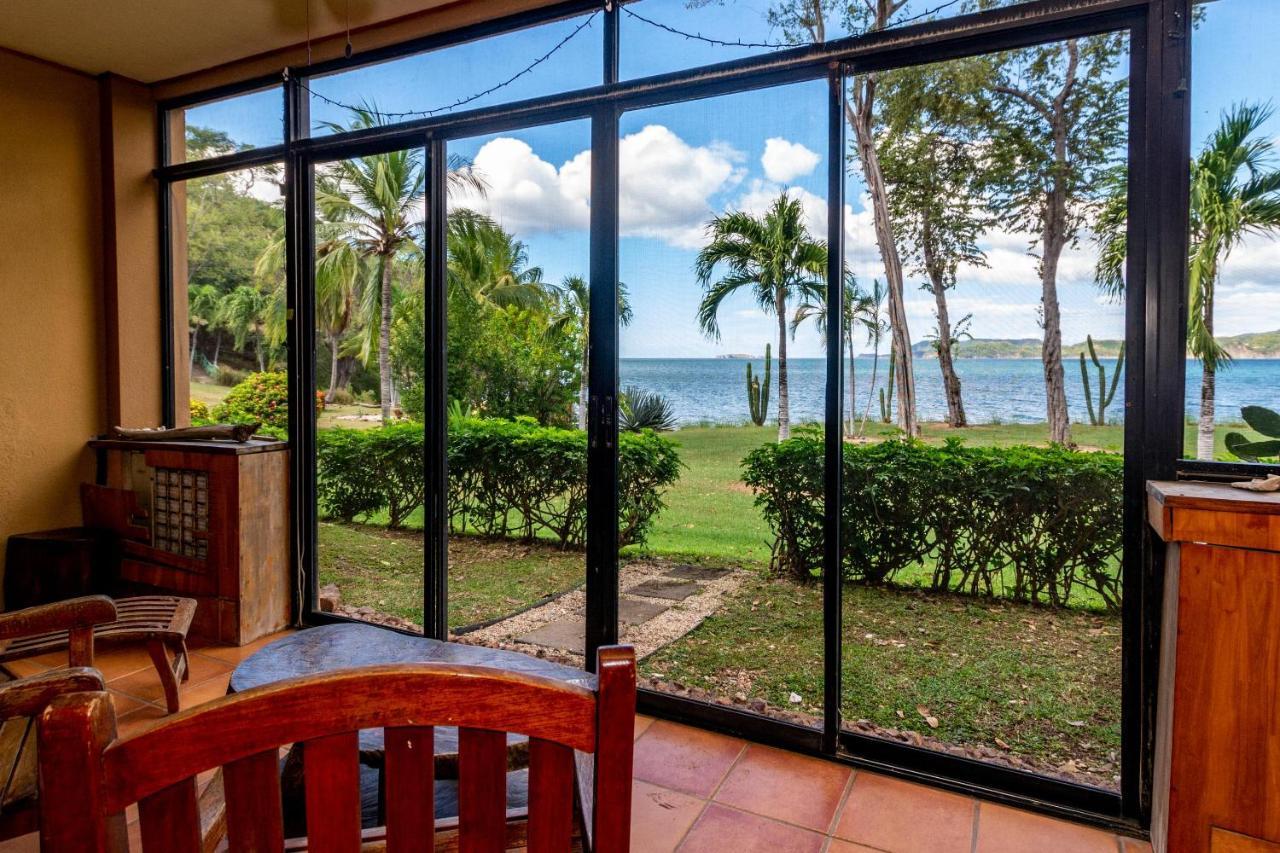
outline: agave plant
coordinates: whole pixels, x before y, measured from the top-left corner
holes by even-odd
[[[672,404],[666,397],[659,393],[645,391],[635,386],[627,386],[622,393],[619,408],[619,429],[626,432],[638,432],[645,429],[652,429],[656,431],[670,431],[675,429],[677,422]]]
[[[1263,458],[1280,456],[1280,414],[1270,409],[1259,406],[1246,406],[1241,409],[1242,418],[1250,428],[1263,435],[1267,439],[1258,441],[1252,440],[1237,432],[1228,433],[1223,440],[1228,451],[1246,461],[1256,462]]]

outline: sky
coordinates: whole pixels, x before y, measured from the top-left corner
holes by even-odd
[[[694,322],[701,291],[691,271],[708,218],[730,209],[761,213],[781,191],[801,200],[812,234],[826,238],[826,173],[825,82],[813,82],[625,113],[621,121],[621,207],[620,279],[627,285],[635,320],[621,335],[622,357],[708,357],[732,353],[760,354],[766,341],[777,341],[777,325],[745,295],[729,299],[721,313],[721,338],[707,338]],[[467,109],[594,85],[599,81],[600,19],[587,16],[311,81],[313,121],[342,121],[343,111],[323,101],[374,102],[382,111]],[[473,207],[491,215],[529,245],[530,256],[550,281],[588,272],[589,123],[582,121],[451,142],[449,152],[470,160],[489,188],[483,197],[454,195],[450,205]],[[1192,150],[1197,150],[1226,106],[1238,100],[1269,100],[1280,94],[1279,0],[1215,0],[1194,35]],[[979,240],[989,265],[962,269],[948,302],[953,320],[972,313],[971,333],[978,338],[1039,338],[1039,287],[1031,235],[994,229]],[[1217,329],[1221,335],[1280,328],[1280,242],[1253,237],[1235,249],[1225,266],[1218,296]],[[726,41],[777,42],[785,37],[766,23],[769,0],[644,0],[630,8],[647,18]],[[1092,282],[1096,247],[1087,232],[1063,257],[1059,281],[1065,343],[1123,335],[1123,307],[1101,298]],[[769,49],[714,46],[672,35],[623,13],[621,75],[633,78],[765,52]],[[188,110],[187,122],[225,128],[235,139],[259,145],[279,140],[279,93],[274,91]],[[845,236],[847,257],[860,283],[883,277],[864,185],[855,169],[846,182]],[[920,341],[934,328],[933,297],[909,274],[906,298],[911,340]],[[816,329],[801,327],[790,347],[793,356],[821,356],[824,347]],[[548,53],[550,58],[495,93],[482,94]],[[906,14],[934,9],[944,0],[919,0]],[[1280,140],[1280,120],[1272,118],[1266,133]],[[835,24],[828,37],[847,32]]]

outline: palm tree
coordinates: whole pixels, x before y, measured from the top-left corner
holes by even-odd
[[[464,208],[450,213],[448,225],[448,283],[451,293],[490,308],[543,308],[554,290],[543,281],[543,269],[529,265],[527,246],[507,232],[487,216]]]
[[[209,283],[191,288],[188,297],[188,306],[189,324],[191,328],[189,347],[189,373],[193,368],[199,342],[199,334],[202,327],[212,331],[217,329],[219,308],[222,295],[218,288]]]
[[[271,297],[256,287],[240,285],[222,297],[218,313],[218,322],[231,333],[236,350],[244,350],[249,341],[253,341],[259,372],[267,369],[267,345],[265,339],[266,321],[271,309]]]
[[[851,272],[847,273],[844,285],[842,347],[848,352],[849,366],[847,378],[848,398],[844,434],[852,435],[856,424],[855,329],[860,326],[871,334],[880,327],[879,306],[872,296],[861,290]],[[825,291],[820,291],[819,300],[804,303],[797,307],[791,326],[793,338],[800,323],[812,318],[824,339],[827,333],[827,311]]]
[[[1188,347],[1203,367],[1197,443],[1197,459],[1212,459],[1214,444],[1214,410],[1217,369],[1228,364],[1230,356],[1214,337],[1214,309],[1215,289],[1223,263],[1247,235],[1280,231],[1280,171],[1270,168],[1276,141],[1259,133],[1273,113],[1270,105],[1239,105],[1228,111],[1194,163],[1191,185],[1192,215],[1192,243],[1189,274]]]
[[[581,353],[579,398],[577,418],[579,429],[587,429],[590,308],[589,284],[581,275],[566,276],[556,292],[555,307],[548,320],[548,333],[553,334],[572,333],[576,336]],[[618,321],[621,326],[629,326],[633,318],[625,284],[619,282],[617,286],[617,311]]]
[[[869,305],[869,319],[865,324],[868,334],[868,342],[873,345],[872,373],[858,435],[864,435],[871,407],[876,391],[876,384],[878,376],[878,365],[880,354],[880,346],[884,336],[889,330],[888,320],[882,319],[886,294],[885,286],[876,278],[873,282],[872,292],[868,295]]]
[[[316,181],[316,209],[325,220],[342,225],[346,240],[370,261],[378,287],[369,289],[362,303],[368,318],[378,317],[378,359],[382,421],[387,424],[391,420],[392,404],[391,325],[392,321],[394,267],[398,260],[422,254],[422,224],[425,214],[426,181],[420,148],[413,148],[338,161],[330,165],[323,181]],[[383,123],[382,114],[372,105],[353,108],[349,124],[324,123],[329,130],[341,132],[371,128]],[[482,191],[478,177],[460,162],[450,164],[450,186],[465,184]]]
[[[697,314],[700,327],[709,338],[719,340],[718,312],[727,297],[747,287],[761,309],[776,316],[778,325],[778,402],[779,442],[790,438],[787,350],[787,299],[792,296],[816,300],[824,282],[827,254],[826,244],[812,239],[806,230],[801,203],[782,192],[762,218],[740,211],[730,212],[716,217],[708,224],[707,231],[710,241],[699,253],[695,262],[695,273],[704,292]],[[712,280],[718,266],[723,266],[726,272],[717,280]]]
[[[1280,231],[1280,171],[1268,167],[1277,147],[1273,139],[1258,135],[1273,113],[1270,105],[1238,104],[1223,114],[1219,127],[1211,134],[1199,156],[1192,162],[1191,187],[1189,282],[1187,350],[1202,363],[1201,406],[1197,434],[1197,458],[1208,461],[1213,457],[1215,416],[1216,372],[1230,362],[1230,356],[1214,337],[1214,296],[1222,265],[1245,236]],[[1114,188],[1099,218],[1097,229],[1102,246],[1095,276],[1100,289],[1114,297],[1123,296],[1127,230],[1127,203],[1124,174],[1118,171],[1112,178]]]

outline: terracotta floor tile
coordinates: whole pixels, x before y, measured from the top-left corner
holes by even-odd
[[[832,837],[830,841],[825,853],[883,853],[875,848],[873,848]]]
[[[849,768],[826,761],[753,744],[734,766],[714,797],[715,801],[751,812],[826,833],[830,827],[852,772]]]
[[[117,719],[117,733],[119,738],[127,738],[148,728],[157,721],[168,715],[164,709],[153,705],[143,705],[143,706]]]
[[[117,719],[141,708],[148,704],[138,699],[113,690],[109,690],[113,703]]]
[[[713,803],[708,805],[678,849],[683,853],[788,853],[820,853],[826,838],[820,834],[758,816],[738,811]]]
[[[976,852],[981,853],[1009,853],[1028,850],[1028,840],[1034,840],[1036,848],[1061,853],[1115,853],[1117,846],[1116,836],[1100,830],[990,803],[982,803],[979,810]]]
[[[1152,853],[1152,847],[1149,842],[1136,839],[1122,837],[1123,853]]]
[[[637,780],[633,785],[632,800],[632,828],[631,839],[632,849],[640,853],[672,853],[698,817],[706,805],[706,801]]]
[[[24,658],[6,662],[2,667],[9,672],[14,678],[22,678],[37,674],[46,671],[50,668],[48,665],[33,658]]]
[[[95,649],[95,660],[94,665],[108,681],[124,676],[143,668],[151,666],[151,660],[144,643],[98,643]],[[63,667],[68,665],[67,651],[47,653],[32,659],[50,667]]]
[[[638,739],[648,728],[653,722],[654,718],[641,715],[637,715],[635,721],[634,739]]]
[[[293,629],[287,629],[261,638],[243,646],[207,646],[199,650],[197,654],[214,658],[229,663],[234,666],[264,646],[295,632]]]
[[[197,684],[184,685],[180,693],[180,704],[182,711],[226,696],[228,683],[232,672],[229,670]]]
[[[636,742],[634,778],[705,798],[710,797],[744,748],[742,741],[714,733],[656,719]]]
[[[38,832],[21,836],[0,842],[0,853],[39,853],[40,848]]]
[[[163,703],[164,691],[157,672],[149,661],[147,668],[136,671],[120,678],[109,680],[111,688],[146,701]],[[199,684],[209,679],[232,671],[233,665],[219,659],[190,654],[190,679],[183,687]]]
[[[878,848],[906,853],[925,851],[932,853],[969,853],[972,844],[974,801],[966,797],[879,775],[860,771],[855,776],[852,787],[833,834],[840,838]]]

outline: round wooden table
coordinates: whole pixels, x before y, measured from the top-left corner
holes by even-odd
[[[594,688],[595,677],[585,671],[517,653],[411,636],[374,625],[344,623],[306,629],[269,644],[246,659],[233,671],[227,692],[234,693],[291,678],[353,667],[402,663],[436,662],[485,666],[555,679]],[[359,740],[361,764],[378,772],[368,784],[362,778],[363,801],[380,805],[381,773],[385,752],[382,729],[361,730]],[[435,727],[435,779],[442,781],[457,780],[458,740],[456,727]],[[282,775],[287,814],[291,800],[302,800],[301,756],[296,748],[289,753]],[[513,771],[528,767],[528,744],[525,736],[508,734],[508,771]]]
[[[594,688],[594,676],[582,670],[550,662],[519,653],[411,636],[370,624],[332,624],[297,632],[268,645],[244,660],[234,671],[230,680],[229,692],[233,693],[291,678],[348,668],[383,664],[435,662],[484,666],[550,678]],[[434,736],[437,779],[457,779],[457,729],[453,727],[436,727]],[[382,729],[360,732],[361,759],[367,766],[380,767],[384,751]],[[527,739],[519,735],[508,735],[508,765],[511,770],[527,767]]]

